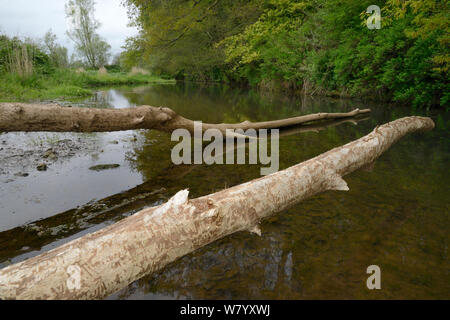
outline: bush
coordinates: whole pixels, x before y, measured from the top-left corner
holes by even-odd
[[[51,74],[55,69],[50,60],[49,56],[42,51],[34,44],[23,41],[17,38],[10,38],[4,35],[0,35],[0,73],[6,73],[8,72],[15,73],[23,77],[30,76],[35,73],[42,74]]]
[[[104,66],[109,73],[118,73],[123,71],[120,66],[121,65],[115,64],[111,65],[106,65]]]

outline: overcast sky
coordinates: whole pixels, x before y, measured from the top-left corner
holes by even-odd
[[[66,36],[67,24],[64,6],[67,0],[0,0],[0,32],[13,36],[38,38],[42,38],[50,28],[58,38],[58,42],[69,49],[70,55],[73,51],[73,45],[70,39]],[[137,34],[137,30],[127,26],[128,21],[126,8],[122,6],[120,0],[96,0],[96,6],[95,17],[101,24],[98,33],[105,38],[112,48],[111,52],[115,54],[120,52],[126,38]]]

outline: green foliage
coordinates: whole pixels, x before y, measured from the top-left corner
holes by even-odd
[[[105,65],[105,67],[109,74],[110,73],[118,73],[122,71],[121,66],[118,64],[112,64],[110,65]]]
[[[95,9],[94,4],[95,4],[94,0],[69,0],[65,7],[67,17],[69,20],[71,25],[71,29],[67,31],[67,35],[74,41],[76,50],[80,58],[81,58],[92,68],[98,68],[103,66],[108,62],[111,46],[97,33],[97,29],[100,27],[100,23],[95,19],[94,14]]]
[[[0,101],[22,101],[39,100],[87,96],[93,93],[92,88],[97,87],[123,85],[130,85],[154,83],[169,83],[173,80],[165,80],[153,75],[145,75],[139,74],[133,75],[121,72],[109,74],[100,74],[95,71],[90,71],[77,73],[69,69],[56,69],[51,75],[35,74],[27,78],[21,77],[15,74],[5,73],[0,75]]]
[[[148,68],[154,73],[160,75],[170,75],[180,79],[211,81],[223,81],[227,79],[229,71],[223,50],[215,45],[226,37],[239,33],[249,24],[254,23],[261,13],[260,5],[265,0],[198,0],[192,1],[180,0],[168,1],[128,0],[127,4],[132,18],[141,31],[138,37],[129,39],[126,45],[127,52],[124,56],[124,61],[128,68],[135,66]]]
[[[107,65],[108,74],[100,74],[96,69],[89,71],[81,72],[67,68],[67,57],[66,50],[56,43],[56,37],[49,31],[44,39],[42,48],[30,40],[21,40],[17,38],[10,38],[4,35],[0,35],[0,101],[23,101],[86,96],[92,94],[92,87],[140,84],[145,84],[157,82],[171,82],[174,80],[165,80],[155,75],[141,74],[131,74],[123,72],[119,65]]]
[[[244,82],[266,89],[279,88],[300,89],[309,94],[316,93],[386,100],[412,104],[418,107],[428,107],[434,105],[446,106],[449,102],[448,72],[450,60],[449,51],[449,22],[450,16],[447,1],[429,0],[384,0],[377,3],[382,9],[382,28],[369,30],[365,24],[369,16],[365,10],[374,3],[369,0],[281,0],[215,1],[208,0],[186,1],[178,0],[170,3],[158,1],[127,0],[130,16],[141,30],[140,36],[129,41],[125,55],[128,65],[135,63],[147,65],[157,74],[167,74],[187,79],[233,81]]]
[[[301,26],[306,15],[304,11],[310,6],[303,1],[297,2],[286,0],[270,0],[266,9],[260,17],[255,23],[248,26],[243,32],[227,38],[218,44],[225,46],[226,62],[236,63],[236,67],[248,64],[263,62],[265,61],[270,63],[271,58],[278,59],[277,55],[270,54],[270,50],[276,53],[283,47],[290,48],[290,42],[286,40],[286,35],[296,30]],[[277,39],[280,37],[285,38],[280,41]]]
[[[69,65],[68,52],[67,48],[62,46],[57,43],[57,38],[55,34],[54,35],[50,29],[45,35],[43,41],[43,50],[48,56],[53,65],[57,68],[67,68]]]
[[[144,42],[143,40],[138,37],[136,38],[127,38],[126,40],[125,47],[127,50],[120,53],[119,60],[119,64],[122,70],[129,71],[134,67],[143,67],[146,65],[145,61]]]
[[[385,9],[387,15],[394,18],[387,19],[386,23],[390,24],[394,23],[394,19],[399,20],[409,17],[413,17],[409,26],[405,29],[405,33],[409,38],[425,40],[429,38],[433,38],[433,43],[437,45],[434,49],[432,55],[432,59],[435,66],[435,71],[440,72],[448,72],[450,65],[450,54],[448,48],[450,44],[450,34],[449,30],[450,14],[447,1],[425,0],[409,0],[405,1],[393,0],[388,0]]]

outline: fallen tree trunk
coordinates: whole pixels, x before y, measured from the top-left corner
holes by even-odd
[[[26,132],[39,131],[64,132],[103,132],[142,129],[154,129],[169,132],[181,128],[194,132],[194,122],[179,115],[169,108],[146,106],[141,106],[133,108],[117,109],[84,108],[72,107],[64,107],[54,104],[0,103],[0,132],[22,131]],[[225,134],[227,129],[265,129],[280,128],[319,120],[347,118],[369,113],[370,109],[359,110],[359,108],[347,113],[319,113],[279,120],[253,123],[247,121],[236,124],[213,124],[203,123],[202,127],[203,131],[213,128],[219,130]]]
[[[368,135],[309,160],[284,170],[213,194],[189,200],[187,190],[180,191],[165,204],[141,211],[113,225],[68,243],[48,252],[0,270],[0,299],[86,299],[101,298],[119,290],[136,280],[163,267],[169,263],[205,245],[238,231],[246,230],[260,234],[259,225],[261,220],[292,205],[323,191],[332,190],[348,190],[348,186],[342,177],[373,162],[394,143],[404,135],[413,132],[435,128],[432,119],[419,117],[405,117],[378,127]]]
[[[168,194],[171,190],[176,192],[175,187],[180,179],[200,165],[196,164],[184,165],[171,165],[164,169],[159,175],[133,188],[77,207],[44,219],[37,220],[5,231],[0,232],[0,263],[21,254],[31,251],[41,250],[44,246],[60,239],[66,238],[105,221],[111,221],[128,212],[144,207],[145,203],[150,203],[160,200],[159,196]],[[280,130],[279,137],[301,133],[316,132],[348,122],[356,124],[360,121],[366,120],[370,117],[359,117],[354,119],[328,120],[321,123],[291,127]],[[70,228],[67,228],[67,223],[70,223]],[[234,152],[235,148],[229,151]]]

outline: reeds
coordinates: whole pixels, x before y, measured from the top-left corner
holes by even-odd
[[[30,77],[33,73],[33,52],[28,48],[26,44],[22,44],[18,46],[11,47],[8,53],[8,69],[10,73],[15,74],[21,77],[25,78]]]

